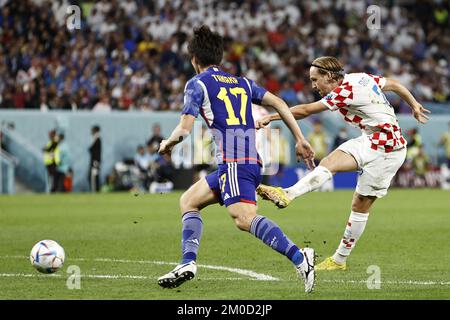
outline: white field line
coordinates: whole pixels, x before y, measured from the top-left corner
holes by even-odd
[[[239,274],[253,278],[260,281],[278,281],[278,278],[263,274],[259,273],[249,270],[237,268],[233,268],[222,266],[208,265],[198,264],[197,266],[201,268],[216,270],[221,270]],[[126,260],[120,259],[98,258],[95,259],[91,259],[90,261],[101,262],[125,263],[129,264],[133,263],[142,264],[171,265],[175,266],[179,264],[175,262],[154,261],[146,260]],[[88,259],[80,258],[70,259],[72,260],[77,261],[89,261]]]
[[[253,271],[244,269],[237,268],[233,268],[222,266],[209,265],[205,265],[199,264],[198,267],[207,269],[229,271],[227,272],[235,273],[249,277],[253,280],[264,281],[279,281],[279,279],[265,274],[257,273]],[[146,260],[125,260],[121,259],[99,258],[92,259],[80,258],[71,258],[70,261],[89,261],[100,262],[123,263],[130,264],[134,263],[139,264],[145,264],[168,265],[173,265],[175,266],[179,263],[173,262],[156,261]],[[21,256],[7,256],[1,257],[0,258],[24,259],[27,257]]]
[[[291,280],[281,279],[266,275],[257,273],[249,270],[210,265],[197,265],[205,269],[222,270],[247,276],[251,278],[250,280],[269,281],[293,281]],[[176,265],[179,263],[173,262],[143,260],[130,260],[103,258],[90,259],[84,258],[72,258],[71,261],[84,261],[107,262],[133,264],[131,263],[144,264],[171,265]],[[389,281],[371,282],[371,284],[380,283],[378,284],[393,285],[405,284],[408,285],[441,285],[443,286],[450,285],[450,281],[425,281],[406,280],[402,281]],[[147,280],[153,280],[157,278],[145,276],[123,275],[106,275],[82,274],[81,278],[106,279],[124,279]],[[6,273],[0,273],[0,277],[23,277],[27,278],[36,277],[65,277],[65,275],[57,274],[46,275],[42,274]],[[367,280],[331,280],[323,279],[318,282],[330,283],[353,284],[366,284]],[[199,277],[199,279],[206,281],[228,280],[233,281],[245,280],[245,278],[233,277],[209,278],[205,278]],[[4,259],[8,258],[13,259],[25,259],[28,257],[22,256],[0,256],[0,259]]]
[[[105,279],[124,280],[122,279],[129,280],[127,279],[138,280],[157,280],[157,277],[142,276],[124,275],[111,275],[81,274],[80,278]],[[33,274],[17,273],[0,273],[0,277],[12,277],[33,278],[37,277],[40,278],[65,278],[71,275],[55,274],[41,274],[37,273]],[[243,278],[216,278],[207,277],[203,278],[200,278],[200,280],[205,281],[217,281],[222,280],[233,281],[246,280]]]

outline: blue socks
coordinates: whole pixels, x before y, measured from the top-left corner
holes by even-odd
[[[293,243],[273,221],[263,216],[258,215],[252,220],[250,232],[273,249],[287,257],[296,267],[302,263],[304,258],[298,247]],[[201,216],[198,211],[191,211],[185,213],[182,218],[182,258],[181,265],[196,260],[202,233],[203,224]]]
[[[198,211],[191,211],[185,213],[182,218],[182,258],[181,265],[196,260],[202,233],[203,224],[201,216]]]
[[[273,249],[282,254],[292,261],[295,266],[300,265],[303,261],[304,258],[298,247],[292,242],[274,222],[263,216],[258,215],[252,220],[250,232],[269,246]]]

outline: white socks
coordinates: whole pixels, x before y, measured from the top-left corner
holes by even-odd
[[[344,264],[347,258],[357,242],[364,230],[368,219],[369,213],[360,213],[352,211],[342,239],[336,252],[333,256],[334,261],[339,264]],[[326,168],[322,166],[318,166],[295,184],[289,188],[284,189],[288,198],[292,200],[304,194],[315,190],[319,188],[329,180],[332,178],[333,174]]]
[[[344,233],[344,235],[335,254],[333,255],[333,259],[336,263],[341,264],[345,263],[347,258],[350,254],[356,243],[360,237],[364,230],[370,213],[360,213],[352,211]]]
[[[289,199],[292,200],[306,193],[316,190],[326,182],[332,178],[332,173],[326,168],[322,166],[318,166],[304,177],[301,179],[294,185],[288,188],[284,189]]]

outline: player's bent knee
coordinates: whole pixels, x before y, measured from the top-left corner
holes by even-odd
[[[333,163],[328,156],[327,156],[320,161],[319,166],[320,166],[324,167],[330,171],[332,175],[336,174],[336,169],[333,165]]]
[[[237,228],[242,231],[249,231],[250,229],[251,223],[250,223],[245,219],[239,218],[235,218],[234,220]]]
[[[185,191],[180,198],[179,203],[181,214],[183,214],[188,211],[195,211],[199,209],[194,205],[194,204],[192,200],[193,198],[191,194],[190,196],[188,191]]]
[[[227,207],[228,210],[231,216],[234,220],[235,224],[239,230],[246,231],[250,231],[252,221],[256,215],[256,206],[249,204],[240,202],[231,205]]]
[[[352,211],[362,213],[368,213],[373,203],[376,199],[376,197],[374,196],[367,196],[361,195],[356,193],[353,200],[352,205]]]
[[[366,213],[367,209],[366,209],[362,206],[361,205],[357,205],[353,204],[351,210],[354,212],[362,213]]]

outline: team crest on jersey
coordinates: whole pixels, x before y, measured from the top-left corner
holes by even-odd
[[[368,82],[369,84],[369,79],[368,77],[364,77],[360,79],[358,83],[363,86],[367,86]]]
[[[334,92],[330,92],[330,93],[326,95],[324,99],[327,100],[332,100],[338,96],[338,94]]]

